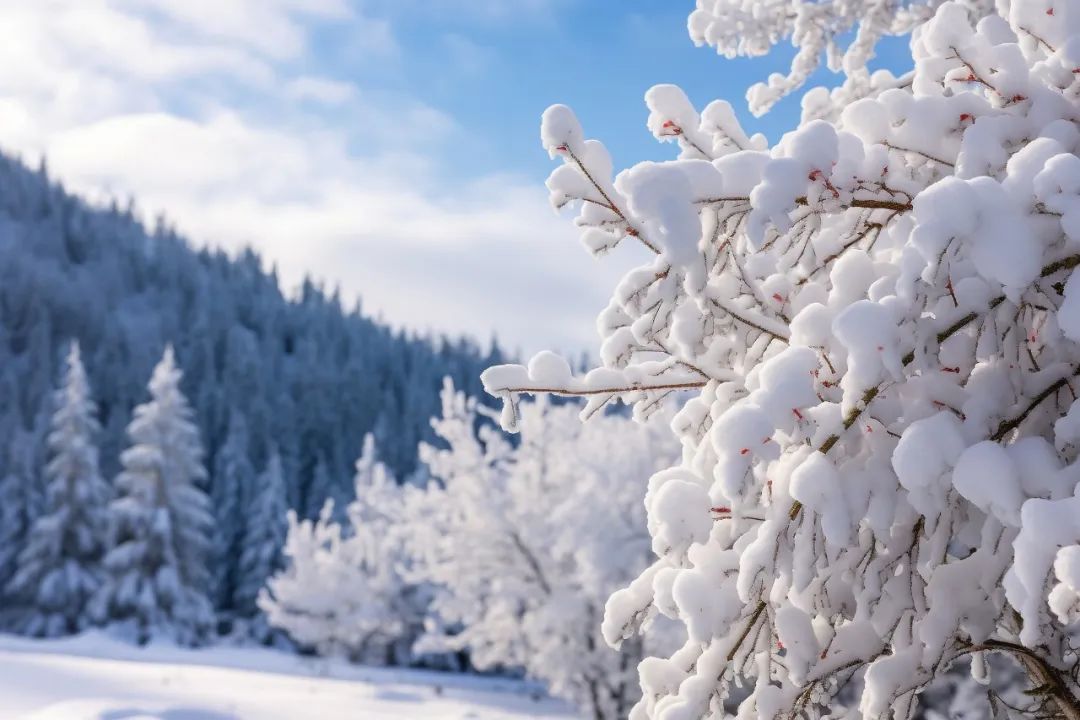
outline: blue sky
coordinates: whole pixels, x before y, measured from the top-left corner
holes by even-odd
[[[643,159],[669,159],[672,147],[658,144],[646,130],[643,95],[654,83],[678,83],[699,108],[718,97],[730,99],[747,128],[776,140],[798,120],[798,97],[787,98],[765,117],[753,118],[742,99],[748,86],[774,72],[786,72],[795,50],[785,43],[769,57],[725,59],[706,47],[695,47],[687,35],[686,21],[693,2],[656,0],[550,2],[547,10],[508,24],[504,15],[484,20],[472,15],[434,14],[402,19],[403,63],[392,72],[343,63],[336,69],[364,84],[384,83],[387,89],[410,88],[427,103],[445,111],[465,126],[479,130],[480,143],[445,146],[445,155],[482,173],[511,169],[544,179],[552,164],[537,142],[538,117],[553,102],[572,106],[587,129],[608,144],[618,168]],[[876,66],[902,70],[910,66],[907,38],[884,41]],[[823,68],[815,78],[816,84],[835,85],[838,76]],[[329,51],[328,71],[335,72],[334,51]]]
[[[749,129],[776,139],[797,121],[798,99],[785,100],[763,119],[749,117],[743,99],[747,86],[787,67],[792,51],[784,46],[766,58],[727,60],[692,44],[685,28],[691,0],[185,0],[43,0],[33,3],[0,3],[0,147],[34,158],[45,153],[55,174],[93,199],[132,195],[149,216],[162,211],[197,242],[235,249],[252,244],[274,263],[288,286],[308,273],[363,299],[366,309],[399,326],[487,337],[495,331],[513,347],[579,349],[593,346],[593,320],[620,274],[639,259],[629,253],[598,264],[579,247],[571,223],[548,210],[543,182],[553,165],[538,143],[539,116],[548,105],[560,101],[575,108],[588,134],[606,142],[618,169],[643,159],[670,158],[671,147],[657,144],[646,131],[643,93],[656,82],[679,83],[699,108],[718,96],[731,100]],[[878,65],[903,70],[908,63],[906,39],[883,43]],[[816,80],[831,85],[837,78],[824,70]]]

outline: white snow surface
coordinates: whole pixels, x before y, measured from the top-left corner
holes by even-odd
[[[272,649],[224,646],[194,650],[163,644],[136,647],[97,632],[60,640],[36,640],[0,635],[0,718],[7,720],[294,720],[302,717],[323,720],[413,720],[563,720],[573,717],[565,705],[543,696],[534,685],[512,680],[409,670],[359,667],[339,661],[301,657]]]

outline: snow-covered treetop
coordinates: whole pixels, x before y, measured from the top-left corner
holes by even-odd
[[[161,359],[154,369],[148,387],[152,396],[156,399],[171,396],[179,385],[182,373],[175,360],[175,351],[170,343],[166,347]]]
[[[202,460],[203,453],[197,427],[192,422],[193,412],[188,401],[181,391],[180,384],[183,373],[176,363],[173,347],[169,345],[153,371],[148,387],[151,397],[150,401],[136,407],[128,431],[133,444],[122,456],[126,471],[124,476],[141,473],[156,476],[156,483],[163,487],[182,486],[200,482],[207,475]],[[155,483],[151,483],[144,488],[148,490]]]
[[[543,145],[561,164],[547,181],[554,206],[576,205],[584,244],[597,255],[627,239],[646,248],[652,259],[623,278],[598,321],[602,367],[580,375],[552,353],[540,353],[526,366],[499,366],[484,373],[485,388],[505,400],[502,423],[511,430],[519,423],[518,396],[544,392],[586,397],[585,418],[616,398],[632,404],[641,418],[673,392],[693,394],[671,425],[683,442],[683,462],[652,477],[646,502],[657,562],[609,602],[604,632],[611,643],[630,637],[659,612],[684,622],[691,640],[670,658],[647,660],[640,668],[644,696],[632,718],[721,717],[731,682],[751,684],[739,717],[823,716],[852,675],[863,680],[860,710],[864,717],[909,717],[919,692],[958,658],[991,650],[1017,658],[1040,691],[1032,702],[1060,716],[1080,719],[1075,652],[1067,642],[1080,615],[1080,409],[1075,381],[1080,372],[1080,157],[1080,6],[1060,0],[1034,0],[985,6],[950,1],[922,9],[912,3],[700,2],[692,28],[732,51],[751,52],[790,33],[822,47],[856,23],[867,38],[911,28],[915,70],[907,81],[874,89],[860,99],[829,97],[829,108],[770,146],[740,129],[728,104],[718,100],[699,112],[676,86],[658,86],[647,92],[648,125],[659,140],[676,144],[678,159],[638,164],[614,176],[607,149],[586,135],[569,107],[549,107],[540,126]],[[756,18],[754,27],[709,29],[710,16]],[[861,73],[860,50],[846,70]]]
[[[751,110],[758,115],[764,114],[779,100],[804,86],[825,56],[829,69],[846,74],[847,82],[841,92],[850,97],[850,93],[865,95],[874,88],[896,80],[886,71],[873,80],[867,68],[879,40],[886,36],[907,35],[933,15],[943,0],[876,0],[872,2],[843,0],[697,0],[697,7],[689,16],[688,29],[695,44],[711,46],[726,57],[766,55],[782,40],[790,40],[797,50],[788,75],[773,73],[767,80],[751,87],[747,95]],[[980,17],[995,9],[992,0],[965,0],[964,5],[973,16]]]
[[[85,448],[80,447],[80,452],[85,453],[88,460],[96,465],[97,451],[93,444],[88,442],[100,429],[96,416],[96,406],[91,396],[89,383],[85,369],[81,360],[80,348],[77,342],[72,342],[65,363],[66,370],[63,384],[56,397],[57,411],[53,421],[53,430],[50,436],[50,444],[54,446],[61,442],[61,435],[71,438],[78,438],[78,442],[87,444]]]

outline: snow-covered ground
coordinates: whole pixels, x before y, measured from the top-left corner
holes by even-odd
[[[271,720],[382,720],[390,718],[412,720],[567,720],[573,716],[564,704],[538,697],[533,686],[513,681],[423,672],[355,667],[342,663],[307,659],[267,649],[222,647],[193,651],[164,645],[136,648],[97,633],[64,640],[38,641],[0,635],[0,717],[4,720]]]

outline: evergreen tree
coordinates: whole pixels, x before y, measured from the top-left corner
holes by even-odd
[[[115,482],[121,496],[110,505],[111,547],[104,561],[107,576],[92,605],[93,616],[99,623],[115,626],[143,642],[159,633],[184,644],[199,644],[213,623],[212,607],[207,592],[211,580],[207,562],[210,549],[211,516],[208,498],[198,485],[206,478],[198,432],[192,421],[192,411],[179,386],[181,376],[170,345],[154,371],[149,385],[150,401],[136,408],[128,432],[132,445],[121,456],[122,471]]]
[[[312,472],[305,500],[306,516],[313,519],[319,517],[327,500],[334,500],[336,509],[340,511],[343,507],[337,485],[332,477],[326,460],[321,457],[316,461]]]
[[[256,601],[260,590],[272,573],[279,569],[287,525],[286,516],[288,509],[285,494],[285,480],[282,462],[277,450],[272,450],[265,469],[260,475],[245,505],[248,510],[242,538],[233,604],[238,615],[247,616],[257,613]]]
[[[26,532],[26,507],[24,489],[24,479],[15,473],[7,473],[0,480],[0,589],[4,588],[16,572],[19,550],[22,546]]]
[[[63,387],[57,392],[56,407],[48,437],[49,461],[45,469],[47,482],[45,512],[35,520],[25,546],[19,555],[17,571],[9,585],[10,594],[25,603],[18,628],[26,634],[51,637],[78,631],[87,625],[86,604],[102,583],[100,563],[104,545],[109,487],[101,477],[94,437],[100,430],[86,374],[81,361],[78,343],[71,344]]]
[[[241,501],[252,485],[255,474],[250,462],[248,452],[248,433],[245,420],[238,410],[234,409],[230,414],[228,435],[218,454],[211,483],[211,497],[215,521],[213,541],[213,587],[215,606],[219,609],[229,609],[232,603],[240,550],[239,542],[243,527],[241,520]]]
[[[19,554],[24,546],[34,519],[40,514],[40,484],[34,463],[35,447],[32,434],[22,429],[16,411],[14,424],[15,429],[6,449],[5,465],[6,470],[0,483],[0,597],[4,597],[3,624],[9,626],[15,621],[13,603],[7,602],[6,589],[17,570]]]

